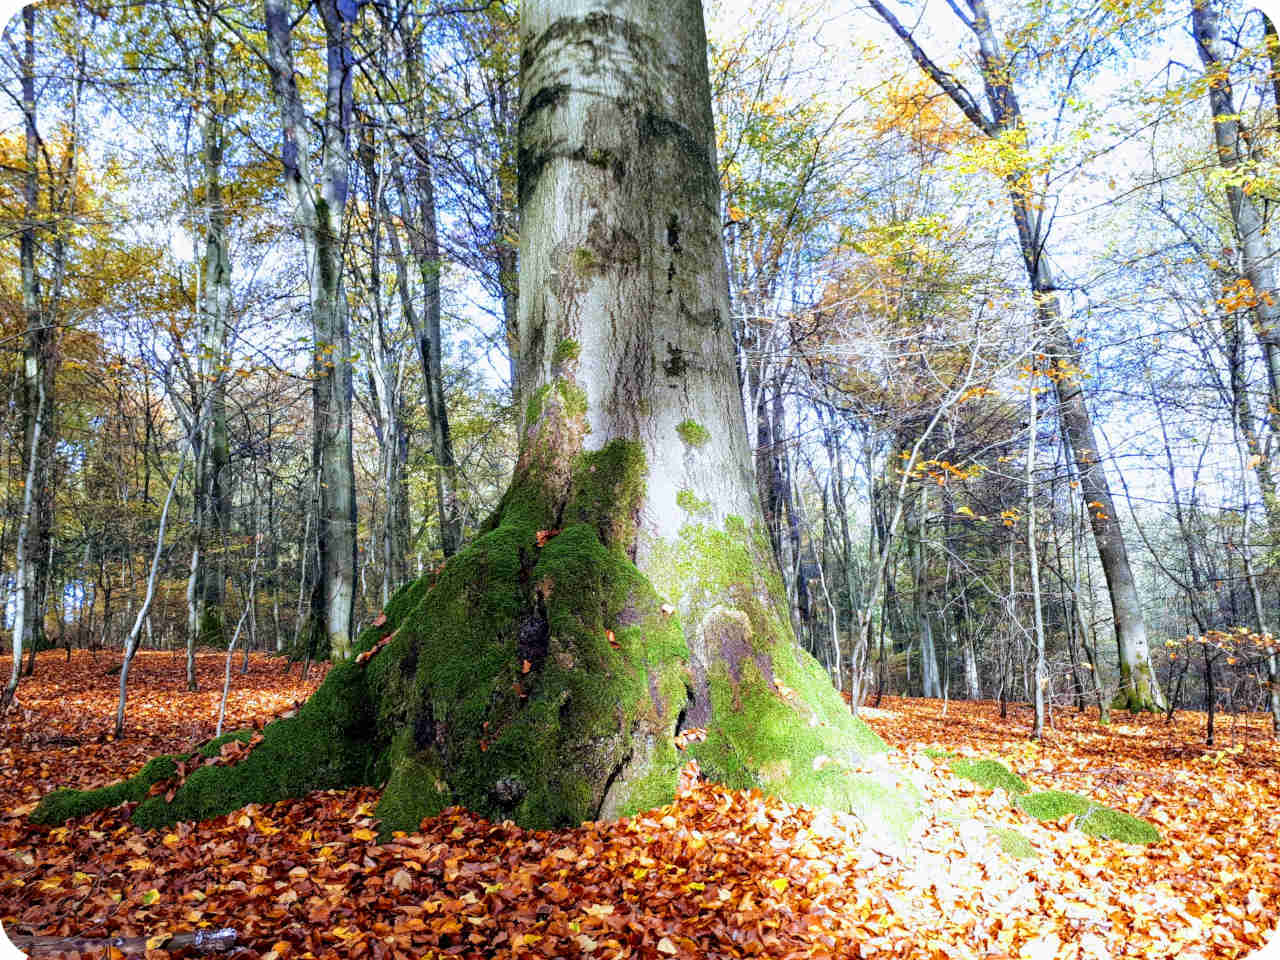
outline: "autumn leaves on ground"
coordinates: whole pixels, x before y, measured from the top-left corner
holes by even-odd
[[[191,747],[213,734],[223,658],[201,657],[201,693],[185,692],[181,662],[169,653],[140,653],[132,673],[128,738],[108,741],[118,681],[111,655],[77,654],[68,665],[60,652],[45,655],[0,730],[0,918],[9,934],[160,938],[164,933],[233,927],[245,960],[459,956],[636,957],[1237,957],[1260,947],[1276,927],[1280,890],[1280,751],[1260,717],[1221,723],[1219,748],[1203,747],[1202,717],[1119,719],[1110,729],[1063,710],[1043,747],[1025,741],[1029,716],[1016,706],[1002,722],[994,705],[889,698],[866,718],[897,751],[901,768],[933,801],[906,849],[888,848],[849,816],[795,807],[699,782],[668,806],[627,820],[544,834],[481,821],[458,809],[423,824],[423,832],[376,844],[373,789],[330,792],[154,833],[131,826],[127,807],[105,811],[56,829],[31,826],[23,815],[56,786],[95,787],[132,773],[150,756]],[[1070,790],[1157,824],[1163,842],[1145,847],[1093,839],[1061,822],[1038,822],[1011,808],[1005,796],[951,776],[938,751],[1001,760],[1036,789]],[[244,727],[287,709],[319,684],[319,670],[305,684],[274,660],[254,657],[247,676],[234,675],[228,722]]]

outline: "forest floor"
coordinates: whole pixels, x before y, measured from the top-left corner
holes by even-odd
[[[0,721],[0,923],[11,934],[156,938],[183,930],[233,928],[241,945],[238,960],[404,960],[431,957],[795,957],[1228,958],[1248,955],[1273,934],[1280,916],[1280,753],[1264,717],[1219,717],[1219,747],[1204,747],[1204,716],[1118,718],[1104,729],[1091,714],[1059,711],[1043,744],[1027,742],[1030,709],[1016,706],[1002,722],[996,705],[888,698],[863,714],[896,752],[895,771],[929,795],[929,812],[903,848],[886,845],[853,819],[698,782],[670,805],[621,821],[543,833],[480,820],[458,809],[425,822],[423,832],[377,843],[371,789],[332,791],[152,833],[131,826],[126,805],[52,829],[30,825],[25,816],[45,793],[58,786],[95,787],[129,775],[154,754],[178,752],[212,735],[225,658],[212,653],[199,658],[200,693],[187,693],[180,654],[140,652],[131,672],[127,737],[112,742],[119,655],[50,652],[19,690],[21,709]],[[1156,824],[1163,842],[1144,847],[1093,838],[1060,821],[1036,821],[1010,806],[1006,797],[955,777],[927,749],[998,759],[1036,789],[1074,790]],[[233,673],[227,728],[264,721],[314,690],[322,673],[283,675],[280,661],[254,655],[247,676]],[[169,960],[182,954],[149,949],[146,960]]]

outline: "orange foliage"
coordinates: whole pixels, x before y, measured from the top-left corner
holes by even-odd
[[[685,767],[677,802],[628,819],[548,833],[489,823],[456,808],[423,822],[422,832],[376,844],[375,789],[328,792],[149,834],[129,825],[126,808],[104,811],[58,829],[32,827],[21,814],[54,785],[94,786],[128,773],[151,754],[188,745],[211,730],[221,656],[200,658],[206,693],[186,693],[179,659],[168,654],[140,653],[134,667],[132,740],[106,742],[115,690],[110,658],[78,654],[67,667],[56,652],[41,658],[36,678],[20,690],[24,710],[0,729],[0,919],[10,933],[149,936],[198,928],[234,927],[250,960],[321,958],[496,957],[1236,957],[1258,946],[1278,918],[1280,859],[1275,798],[1280,791],[1280,750],[1255,716],[1232,725],[1241,749],[1214,753],[1196,745],[1204,721],[1196,716],[1126,718],[1108,729],[1079,714],[1059,712],[1044,744],[1026,742],[1027,712],[1017,707],[1003,724],[991,705],[917,700],[891,699],[864,714],[898,752],[898,776],[926,793],[930,811],[902,849],[878,839],[853,816],[804,808],[698,781],[696,766]],[[1096,840],[1059,823],[1031,821],[994,794],[953,777],[920,750],[930,744],[977,756],[999,756],[1036,788],[1071,789],[1147,818],[1161,829],[1165,842],[1144,848]],[[254,656],[248,679],[236,678],[229,710],[239,726],[267,718],[307,691],[275,662]],[[1036,847],[1037,859],[1015,860],[1001,849],[990,828],[1014,827]],[[179,955],[149,951],[149,960]]]

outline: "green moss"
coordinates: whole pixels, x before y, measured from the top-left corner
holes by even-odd
[[[529,827],[559,827],[671,800],[679,765],[670,742],[685,695],[683,680],[687,654],[678,624],[660,613],[661,601],[628,559],[602,542],[593,524],[570,522],[540,550],[532,549],[532,530],[504,522],[454,558],[392,643],[370,663],[369,684],[380,691],[378,729],[399,731],[390,751],[388,784],[378,811],[385,830],[415,829],[421,818],[455,802],[495,819],[511,818]],[[594,480],[579,484],[576,503],[584,511],[601,496],[633,477],[637,450],[623,444],[583,457],[598,469],[575,471]]]
[[[997,838],[1003,851],[1008,855],[1017,859],[1034,859],[1038,857],[1036,849],[1027,838],[1015,830],[1004,828],[996,828],[992,831]]]
[[[197,756],[205,758],[216,756],[223,745],[234,740],[248,742],[254,731],[240,730],[225,734],[204,744],[193,753],[161,756],[151,759],[132,778],[101,788],[90,790],[59,789],[44,797],[31,816],[32,822],[50,825],[60,824],[68,820],[127,802],[143,802],[152,786],[174,776],[177,772],[177,764]]]
[[[575,361],[579,358],[581,350],[580,343],[576,340],[571,338],[567,338],[559,341],[553,353],[553,362],[559,364],[568,361]]]
[[[988,790],[1003,789],[1012,796],[1026,794],[1029,789],[1024,781],[999,762],[991,759],[971,760],[957,757],[950,762],[949,767],[955,775],[971,781]]]
[[[643,447],[638,443],[618,439],[613,441],[601,450],[580,453],[573,471],[573,482],[563,522],[593,522],[601,542],[623,555],[629,555],[633,549],[638,516],[644,498],[647,467]]]
[[[772,565],[765,537],[731,516],[722,530],[703,524],[686,524],[676,542],[656,544],[649,567],[655,588],[682,610],[692,657],[696,696],[706,698],[708,739],[690,748],[706,776],[733,788],[756,788],[786,800],[855,811],[882,836],[899,841],[919,811],[920,797],[888,787],[851,769],[864,757],[886,751],[885,743],[849,710],[818,663],[794,641],[786,614],[784,588]]]
[[[1159,840],[1159,834],[1152,825],[1131,815],[1117,811],[1075,794],[1056,791],[1030,792],[1026,783],[997,761],[992,759],[971,760],[957,757],[950,762],[950,769],[958,776],[971,781],[988,790],[1003,789],[1009,794],[1013,805],[1028,814],[1042,820],[1057,820],[1066,815],[1075,816],[1074,826],[1089,834],[1135,843],[1151,843]]]
[[[677,504],[681,509],[690,514],[704,514],[710,511],[711,502],[699,499],[691,490],[681,489],[677,494],[676,500]]]
[[[676,426],[677,432],[683,442],[690,447],[700,447],[709,442],[711,435],[705,427],[691,419],[686,419]]]
[[[586,392],[567,379],[560,379],[555,382],[556,391],[563,401],[565,414],[570,417],[586,416],[588,406]]]
[[[145,798],[152,785],[172,777],[177,772],[177,763],[186,757],[182,755],[168,755],[153,758],[133,777],[109,786],[93,790],[58,789],[45,796],[30,816],[32,822],[45,825],[60,825],[68,820],[127,802],[138,802]]]
[[[600,263],[599,259],[591,249],[584,247],[579,247],[574,249],[571,255],[571,263],[575,271],[580,275],[586,275],[599,267]]]
[[[233,765],[202,767],[192,772],[168,804],[161,795],[144,800],[133,813],[133,822],[144,827],[158,827],[182,820],[204,820],[252,803],[268,803],[322,789],[373,783],[373,765],[380,751],[370,748],[371,721],[361,668],[349,660],[335,664],[318,691],[301,708],[296,716],[271,723],[262,731],[263,739],[248,756]],[[212,743],[206,749],[217,750]]]
[[[1066,816],[1073,816],[1072,826],[1088,834],[1130,843],[1146,844],[1160,841],[1160,835],[1153,825],[1129,814],[1112,809],[1075,794],[1058,791],[1043,791],[1014,798],[1015,805],[1030,815],[1043,820],[1057,820]]]
[[[957,755],[953,753],[939,748],[925,748],[922,752],[927,756],[935,760],[949,760]]]
[[[526,405],[525,425],[536,423],[541,415],[543,405],[552,388],[551,384],[546,384],[534,390],[530,395]]]

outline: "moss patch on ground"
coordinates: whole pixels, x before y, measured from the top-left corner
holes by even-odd
[[[1016,798],[1014,802],[1019,809],[1042,820],[1057,820],[1066,816],[1073,816],[1072,826],[1087,834],[1129,843],[1146,844],[1158,842],[1161,836],[1153,825],[1130,814],[1107,807],[1080,795],[1058,791],[1043,791]]]
[[[992,832],[997,838],[1003,851],[1008,855],[1016,859],[1034,859],[1038,857],[1036,849],[1027,838],[1015,830],[1004,828],[995,828]]]
[[[1029,793],[1028,785],[997,760],[986,759],[974,760],[963,758],[955,758],[950,761],[949,768],[955,775],[971,781],[989,790],[1002,789],[1013,796]]]
[[[1013,806],[1040,820],[1057,820],[1065,816],[1073,816],[1072,826],[1088,834],[1124,842],[1144,844],[1158,842],[1161,836],[1153,825],[1133,815],[1105,806],[1080,795],[1058,791],[1031,792],[1025,783],[1000,762],[992,759],[973,760],[959,757],[950,760],[949,767],[954,774],[989,790],[1004,789],[1009,795]],[[947,753],[938,750],[939,758],[947,758]]]

